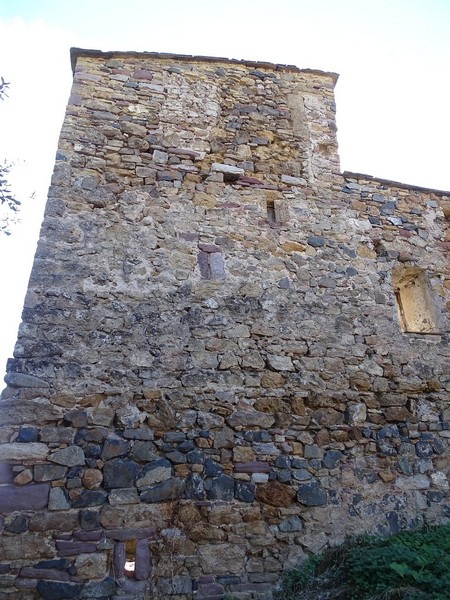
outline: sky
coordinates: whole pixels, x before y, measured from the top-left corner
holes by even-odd
[[[0,0],[0,75],[10,82],[8,98],[0,104],[0,159],[15,163],[10,179],[14,194],[23,201],[20,222],[9,237],[0,236],[0,377],[7,359],[12,354],[56,151],[59,133],[72,80],[69,52],[71,46],[104,50],[125,50],[181,53],[267,61],[340,73],[336,89],[338,137],[342,169],[435,189],[450,190],[450,120],[448,112],[450,93],[450,0],[230,0],[221,3],[214,0],[76,0]]]

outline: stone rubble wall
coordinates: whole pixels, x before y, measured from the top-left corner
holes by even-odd
[[[283,571],[301,562],[308,554],[342,542],[346,536],[367,531],[384,534],[449,518],[450,360],[448,314],[450,299],[448,222],[450,195],[340,171],[335,132],[334,75],[282,66],[190,57],[77,51],[73,86],[57,152],[56,164],[14,356],[10,361],[0,408],[0,511],[4,514],[0,544],[0,599],[129,598],[270,599]],[[401,332],[391,273],[400,268],[415,268],[426,275],[440,330],[430,335]]]

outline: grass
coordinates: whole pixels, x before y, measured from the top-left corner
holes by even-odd
[[[414,531],[404,531],[391,537],[366,536],[348,541],[340,547],[328,550],[322,554],[310,558],[298,569],[288,571],[285,575],[281,592],[277,595],[277,600],[448,600],[450,596],[450,524]]]

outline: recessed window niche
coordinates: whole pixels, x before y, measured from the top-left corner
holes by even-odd
[[[437,310],[433,299],[431,287],[426,273],[422,270],[416,267],[400,267],[393,270],[392,277],[392,282],[401,329],[405,332],[427,334],[439,333],[438,318]]]

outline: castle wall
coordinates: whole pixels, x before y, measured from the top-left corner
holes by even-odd
[[[5,513],[0,546],[0,584],[5,598],[172,598],[177,599],[270,598],[283,570],[349,535],[369,531],[385,534],[447,519],[450,426],[448,210],[450,195],[340,171],[336,138],[333,74],[267,64],[164,55],[78,51],[72,92],[63,125],[53,178],[16,346],[1,401],[0,460],[0,510]]]

